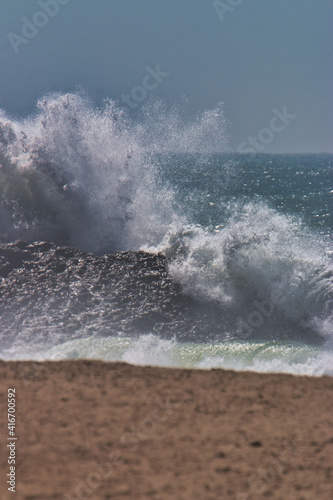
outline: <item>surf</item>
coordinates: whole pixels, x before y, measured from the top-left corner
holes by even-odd
[[[65,255],[78,251],[77,262],[91,263],[99,256],[115,254],[120,251],[144,252],[165,257],[168,276],[181,292],[192,308],[192,324],[186,323],[187,332],[177,330],[177,321],[172,327],[147,310],[149,321],[143,322],[132,335],[151,334],[184,342],[195,339],[199,342],[280,341],[330,345],[332,336],[333,273],[331,237],[310,225],[299,214],[277,209],[265,196],[251,198],[247,195],[230,195],[231,189],[238,182],[239,162],[235,157],[225,155],[228,145],[226,123],[222,105],[193,117],[180,107],[169,107],[160,100],[150,100],[136,119],[130,119],[124,110],[110,99],[97,109],[84,94],[57,94],[44,97],[38,103],[36,113],[23,119],[15,119],[0,111],[0,241],[4,244],[20,240],[32,245],[28,252],[34,252],[34,241],[45,241],[56,247],[40,253],[42,263],[48,253],[63,255],[58,277],[68,276],[67,268],[72,266],[74,276],[69,281],[71,290],[89,289],[94,282],[94,298],[84,314],[78,313],[75,293],[70,301],[52,291],[55,276],[50,257],[48,268],[39,267],[51,292],[42,297],[44,316],[33,315],[33,306],[26,310],[27,317],[14,332],[8,319],[8,329],[2,335],[16,337],[13,346],[26,342],[36,346],[41,344],[44,330],[53,332],[52,345],[67,341],[72,336],[84,338],[105,333],[122,338],[130,324],[127,317],[120,323],[112,324],[112,293],[108,296],[100,270],[100,262],[96,260],[95,275],[83,272],[79,264]],[[168,175],[170,164],[175,172],[185,164],[185,187],[190,181],[191,173],[199,166],[207,181],[207,189],[201,181],[196,190],[189,193]],[[52,315],[53,304],[58,301],[74,326],[66,329],[64,317]],[[144,274],[144,258],[139,257],[136,272]],[[152,301],[153,309],[162,310],[164,304]],[[9,250],[4,248],[4,270]],[[125,286],[121,291],[125,301],[127,290]],[[79,284],[75,272],[82,273]],[[217,195],[210,190],[218,185]]]

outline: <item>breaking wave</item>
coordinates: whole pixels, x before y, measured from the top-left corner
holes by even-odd
[[[45,240],[73,246],[80,249],[99,253],[138,248],[143,244],[156,243],[162,238],[175,218],[179,219],[171,190],[159,183],[158,170],[151,159],[155,155],[189,151],[203,153],[218,147],[223,149],[225,141],[224,120],[221,108],[206,112],[185,124],[180,111],[175,108],[168,111],[161,101],[152,102],[143,109],[141,119],[134,124],[110,99],[101,110],[94,108],[84,96],[76,94],[54,95],[39,101],[37,115],[20,121],[10,120],[4,113],[0,113],[0,197],[2,204],[0,235],[1,241],[26,240]]]
[[[10,119],[4,112],[0,112],[0,241],[4,243],[20,239],[29,242],[41,240],[69,246],[98,254],[127,250],[142,250],[164,253],[168,259],[170,276],[180,285],[185,293],[201,303],[213,303],[224,311],[223,339],[250,336],[258,328],[261,336],[273,337],[279,331],[279,337],[294,338],[301,332],[327,339],[332,335],[333,274],[331,242],[307,228],[297,217],[280,213],[263,201],[235,200],[224,204],[224,217],[219,226],[207,227],[191,223],[184,205],[180,207],[171,184],[162,180],[159,158],[178,153],[197,153],[203,163],[210,153],[226,151],[226,127],[222,106],[188,119],[185,111],[175,107],[169,110],[162,101],[152,101],[143,108],[139,119],[134,121],[110,99],[102,108],[95,109],[85,96],[78,94],[54,95],[40,99],[36,114],[22,120]],[[225,163],[225,174],[230,173],[230,162]]]

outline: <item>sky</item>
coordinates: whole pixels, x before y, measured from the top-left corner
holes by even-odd
[[[333,60],[333,0],[56,0],[0,0],[0,107],[13,117],[25,116],[35,110],[37,100],[47,93],[55,91],[68,92],[83,89],[98,105],[107,97],[117,100],[134,116],[148,98],[154,96],[165,99],[169,106],[186,98],[192,114],[196,114],[223,102],[228,128],[230,149],[244,151],[261,146],[264,152],[281,153],[333,152]]]

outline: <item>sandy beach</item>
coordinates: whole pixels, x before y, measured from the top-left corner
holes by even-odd
[[[66,361],[62,362],[0,362],[1,434],[1,470],[0,499],[34,500],[91,498],[96,499],[212,500],[221,499],[252,500],[263,499],[327,500],[333,497],[333,405],[332,401],[333,379],[329,377],[315,378],[213,370],[209,371],[142,367],[119,363],[105,363],[97,361]],[[7,392],[9,388],[15,389],[15,494],[7,490],[8,458],[10,451],[7,424]]]

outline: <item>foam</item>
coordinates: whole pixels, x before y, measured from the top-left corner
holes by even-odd
[[[30,240],[44,240],[70,245],[83,250],[101,253],[129,249],[137,249],[144,244],[157,244],[167,231],[168,227],[181,219],[181,214],[176,213],[172,190],[158,182],[156,169],[152,155],[191,151],[203,153],[212,151],[218,147],[223,150],[225,143],[225,127],[223,113],[220,106],[191,119],[185,119],[179,109],[173,108],[168,110],[160,100],[148,103],[137,122],[131,121],[113,101],[107,100],[103,108],[96,110],[85,96],[78,94],[56,94],[40,99],[36,115],[19,121],[9,119],[4,112],[0,112],[0,157],[1,167],[0,198],[2,202],[2,222],[0,240],[9,241],[17,239]]]
[[[137,338],[120,337],[77,339],[43,351],[32,351],[27,355],[26,351],[7,352],[1,359],[32,360],[40,361],[48,360],[101,359],[105,361],[123,361],[138,365],[210,369],[218,368],[242,371],[289,373],[297,375],[308,375],[312,376],[333,375],[333,351],[322,347],[310,346],[302,343],[280,342],[252,342],[240,341],[205,343],[182,343],[175,340],[165,340],[151,334],[142,335]]]

